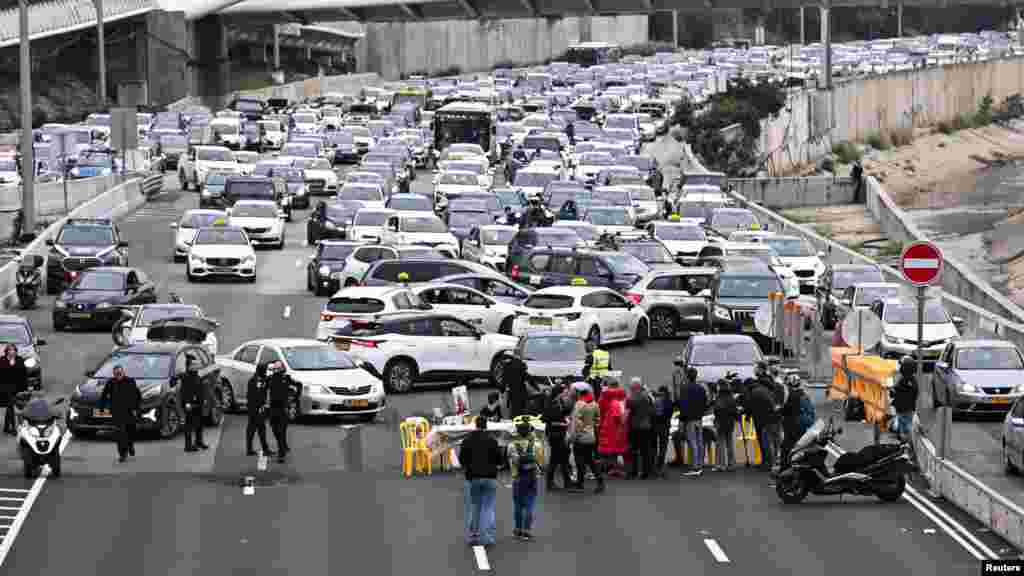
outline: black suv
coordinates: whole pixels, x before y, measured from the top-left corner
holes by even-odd
[[[71,218],[66,221],[54,239],[47,239],[46,243],[50,248],[47,260],[47,294],[56,294],[62,291],[77,278],[80,273],[89,268],[101,266],[124,266],[127,262],[126,252],[127,242],[122,241],[118,227],[109,219],[93,219]]]
[[[753,319],[759,307],[771,301],[769,295],[773,292],[785,293],[781,279],[775,272],[759,263],[752,263],[746,266],[742,265],[728,266],[721,271],[712,287],[712,319],[714,330],[720,333],[744,333],[759,338]]]
[[[582,278],[588,286],[607,287],[624,293],[650,271],[649,267],[631,254],[613,251],[552,247],[533,249],[526,259],[526,265],[513,276],[514,280],[538,288],[557,286],[568,286]]]
[[[375,261],[367,271],[361,283],[364,286],[381,286],[396,285],[404,283],[414,283],[431,282],[441,277],[462,274],[485,274],[491,276],[500,277],[495,270],[476,263],[458,260],[446,260],[414,258],[410,259],[390,259]],[[404,272],[409,278],[399,278]]]
[[[824,272],[820,275],[816,293],[819,320],[824,328],[828,330],[835,329],[837,324],[840,320],[838,302],[846,288],[861,283],[886,281],[879,266],[869,264],[828,264]]]
[[[344,200],[328,203],[321,200],[310,214],[307,221],[307,242],[310,246],[323,239],[345,239],[347,235],[347,229],[351,224],[356,212],[365,205],[361,202]]]
[[[681,267],[666,246],[659,240],[644,233],[624,235],[603,234],[597,238],[597,247],[603,250],[627,253],[633,256],[652,269],[677,269]]]
[[[307,289],[318,296],[332,295],[340,289],[340,280],[333,274],[343,270],[346,264],[347,259],[361,243],[349,241],[325,240],[317,243],[315,252],[313,253],[307,266]]]

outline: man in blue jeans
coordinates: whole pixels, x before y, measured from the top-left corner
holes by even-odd
[[[476,417],[476,430],[468,435],[461,445],[458,456],[465,472],[464,497],[466,539],[470,546],[482,545],[489,546],[496,544],[496,526],[495,513],[498,469],[503,462],[503,455],[496,439],[486,431],[488,421],[484,418]]]

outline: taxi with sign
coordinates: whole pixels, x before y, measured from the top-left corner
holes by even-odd
[[[558,286],[542,289],[532,294],[523,304],[525,314],[517,317],[513,326],[513,333],[520,335],[532,329],[553,327],[557,324],[563,326],[565,332],[573,334],[599,345],[617,342],[645,342],[649,335],[649,320],[644,310],[616,292],[607,288],[587,286],[583,278],[573,280],[573,286]]]
[[[186,275],[190,283],[206,277],[239,277],[254,283],[256,279],[256,257],[252,244],[244,230],[227,226],[225,220],[216,220],[214,226],[199,228],[188,251]]]

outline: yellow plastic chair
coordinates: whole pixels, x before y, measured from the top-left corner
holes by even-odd
[[[431,473],[431,453],[425,442],[426,434],[423,430],[423,424],[412,419],[408,419],[400,424],[400,432],[403,456],[403,473],[407,478],[415,472],[422,472]]]
[[[736,446],[737,456],[744,453],[744,458],[751,460],[746,464],[753,465],[760,465],[762,461],[762,457],[753,419],[744,415],[741,419],[741,426],[738,434],[736,438]]]

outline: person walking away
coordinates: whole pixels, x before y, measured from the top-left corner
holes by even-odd
[[[654,471],[659,477],[663,477],[668,449],[672,414],[674,410],[671,394],[668,387],[663,385],[657,391],[655,395],[652,434],[654,445],[652,452],[654,456]]]
[[[267,371],[267,364],[262,364],[257,366],[255,373],[247,385],[247,405],[248,419],[246,429],[246,454],[254,457],[257,453],[252,449],[254,435],[258,435],[263,454],[269,456],[275,454],[268,446],[265,423],[267,408],[267,389],[266,385]]]
[[[122,366],[118,365],[113,368],[112,377],[105,385],[100,398],[99,404],[108,408],[111,414],[112,420],[116,428],[116,438],[119,457],[119,462],[125,462],[128,456],[135,457],[134,440],[136,422],[141,404],[142,397],[136,382],[133,378],[127,377]]]
[[[566,489],[571,488],[569,464],[568,428],[569,428],[568,418],[571,413],[571,405],[566,399],[566,392],[556,385],[549,393],[542,418],[545,425],[545,433],[551,449],[551,453],[546,470],[546,491],[553,491],[558,490],[554,480],[556,474],[559,470],[563,481],[562,486]]]
[[[775,395],[766,383],[760,380],[755,380],[748,392],[744,404],[746,413],[750,415],[753,420],[762,458],[761,468],[771,470],[775,463],[775,455],[773,438],[777,435],[778,419],[780,407],[776,404]]]
[[[569,141],[570,146],[575,146],[575,127],[574,122],[570,121],[565,128],[565,133]]]
[[[598,403],[600,418],[600,423],[598,435],[598,454],[601,460],[606,463],[606,468],[609,476],[625,477],[624,467],[620,467],[618,463],[620,457],[624,460],[629,450],[628,439],[628,431],[626,417],[626,392],[621,387],[617,379],[609,378],[608,387],[603,391]]]
[[[13,344],[6,344],[3,356],[0,360],[0,402],[5,408],[3,432],[10,435],[16,435],[16,417],[14,407],[16,395],[28,390],[27,377],[27,371],[23,359],[18,356],[17,347]]]
[[[527,363],[517,356],[510,356],[504,365],[503,372],[503,383],[505,387],[506,399],[509,410],[509,418],[514,418],[526,413],[528,402],[528,392],[527,388],[528,380]]]
[[[199,375],[196,359],[193,355],[186,355],[186,371],[182,378],[182,397],[186,416],[185,437],[185,452],[193,452],[210,449],[203,441],[203,408],[205,397],[202,380]]]
[[[479,416],[493,422],[500,422],[502,419],[502,410],[500,402],[500,392],[493,391],[488,394],[488,402],[485,407],[481,408]]]
[[[538,460],[538,445],[532,424],[521,417],[516,423],[516,433],[509,447],[509,458],[513,481],[513,501],[515,526],[514,537],[526,541],[533,540],[532,531],[535,507],[538,491],[538,478],[540,471]]]
[[[670,397],[673,407],[674,412],[685,389],[689,371],[685,367],[685,363],[682,355],[677,355],[673,362],[675,367],[672,374],[672,382],[670,390]],[[683,449],[683,440],[685,436],[685,430],[680,420],[680,425],[671,437],[675,457],[670,465],[676,467],[681,467],[685,465],[685,459]],[[670,416],[670,427],[671,425],[671,414]]]
[[[287,440],[288,416],[288,407],[296,391],[292,379],[285,373],[283,364],[279,361],[271,364],[268,369],[269,375],[267,383],[267,390],[269,402],[271,428],[277,444],[278,461],[283,463],[290,450]]]
[[[605,491],[605,481],[601,470],[595,463],[595,452],[601,417],[599,408],[594,400],[593,394],[587,389],[578,394],[570,423],[570,434],[577,471],[577,479],[576,484],[570,491],[581,493],[584,489],[584,482],[588,471],[592,473],[597,483],[594,493],[601,493]]]
[[[704,441],[703,418],[708,409],[708,394],[703,384],[698,381],[698,375],[696,369],[691,367],[687,371],[686,383],[678,403],[681,425],[686,443],[690,451],[692,460],[691,469],[683,472],[680,476],[699,476],[703,473],[704,457]]]
[[[910,439],[911,429],[914,416],[919,388],[916,379],[916,363],[910,356],[904,356],[900,362],[900,376],[892,392],[893,406],[897,414],[895,432],[898,439],[902,442]]]
[[[804,432],[814,424],[815,412],[812,401],[803,389],[799,378],[792,376],[787,379],[786,385],[789,389],[789,393],[781,414],[781,419],[783,434],[783,440],[779,457],[782,468],[788,467],[790,460],[790,453]]]
[[[655,402],[653,397],[643,385],[640,377],[633,377],[630,384],[631,394],[627,402],[627,411],[629,415],[629,443],[631,459],[631,468],[629,476],[635,479],[639,474],[641,479],[648,479],[652,472],[653,465],[652,448],[654,444],[652,436]]]
[[[713,408],[717,438],[716,454],[718,459],[717,470],[728,471],[733,469],[736,463],[735,446],[735,425],[740,415],[739,406],[731,386],[727,380],[722,380],[719,385],[718,393]]]
[[[496,540],[496,513],[497,477],[503,456],[497,440],[487,432],[487,419],[478,417],[475,420],[476,429],[464,439],[459,449],[458,458],[464,469],[464,513],[465,537],[468,545],[473,546],[479,545],[488,546],[494,545]]]

